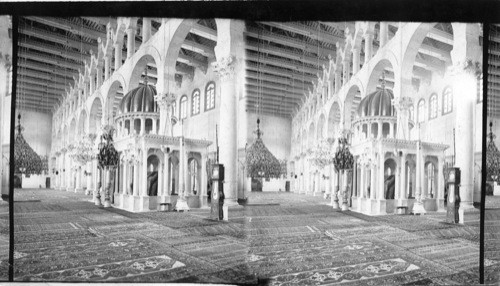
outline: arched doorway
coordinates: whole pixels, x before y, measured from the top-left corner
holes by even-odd
[[[199,195],[200,187],[200,178],[201,170],[200,165],[196,159],[191,157],[188,161],[189,171],[188,169],[189,175],[189,183],[188,181],[189,192],[195,195]]]
[[[431,157],[425,164],[425,171],[424,192],[424,197],[427,198],[435,198],[437,189],[438,174],[436,164],[432,159]]]
[[[385,161],[384,166],[384,196],[386,200],[391,200],[395,199],[395,178],[396,162],[391,158],[390,158]]]
[[[177,195],[178,193],[179,173],[179,160],[176,155],[172,155],[169,159],[168,165],[169,164],[168,182],[170,182],[170,187],[171,195]],[[178,154],[177,150],[174,152]]]
[[[147,160],[147,169],[148,167],[147,176],[147,192],[148,196],[157,196],[158,192],[158,172],[159,160],[157,156],[155,155],[150,155]]]

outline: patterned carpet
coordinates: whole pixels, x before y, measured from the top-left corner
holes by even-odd
[[[8,272],[9,244],[9,205],[7,201],[0,200],[0,281],[8,281]]]
[[[478,283],[478,227],[474,225],[446,225],[442,214],[369,217],[352,212],[338,212],[331,209],[323,198],[289,193],[251,193],[249,205],[230,211],[228,223],[208,220],[209,210],[195,210],[185,213],[168,212],[130,213],[111,208],[100,208],[89,202],[89,196],[52,190],[15,190],[15,281],[58,281],[157,282],[226,283],[248,285],[264,284],[277,285],[320,285],[341,283],[345,285],[469,285]],[[499,267],[493,259],[489,268]],[[0,265],[5,265],[7,257],[2,257]]]

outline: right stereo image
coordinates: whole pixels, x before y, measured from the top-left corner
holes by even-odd
[[[488,91],[487,114],[487,126],[486,139],[487,143],[486,156],[486,182],[484,190],[485,192],[484,237],[484,280],[485,284],[492,284],[496,285],[500,283],[500,152],[498,148],[500,145],[500,24],[494,24],[490,26],[488,53]]]

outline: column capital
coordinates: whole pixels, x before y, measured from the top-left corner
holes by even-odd
[[[174,103],[176,99],[176,95],[174,93],[168,92],[170,93],[163,93],[155,95],[154,98],[155,100],[159,106],[159,107],[164,109],[169,107]]]
[[[230,56],[224,57],[219,60],[219,61],[212,63],[212,67],[213,67],[215,73],[217,73],[221,80],[224,81],[231,80],[234,78],[235,70],[235,66],[237,61],[235,57],[231,55]]]
[[[0,64],[4,66],[7,70],[11,68],[12,66],[11,55],[7,54],[4,54],[0,52]]]

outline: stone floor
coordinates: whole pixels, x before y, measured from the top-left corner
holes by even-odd
[[[157,281],[174,282],[291,285],[319,285],[341,283],[345,285],[469,285],[478,283],[479,239],[478,217],[468,218],[466,225],[452,225],[443,223],[445,214],[437,213],[423,216],[397,215],[371,217],[351,212],[335,212],[323,198],[289,193],[251,193],[248,206],[230,211],[228,223],[208,220],[209,210],[193,210],[187,213],[165,212],[131,213],[111,208],[100,208],[89,202],[90,196],[60,191],[38,190],[15,190],[15,281],[63,281],[150,282]],[[491,266],[497,266],[496,261],[491,260]],[[7,263],[4,257],[0,265]]]

